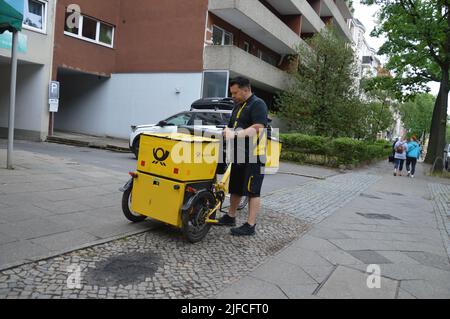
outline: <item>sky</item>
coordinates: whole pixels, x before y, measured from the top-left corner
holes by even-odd
[[[376,14],[380,6],[375,5],[369,6],[365,5],[361,5],[359,0],[354,0],[353,6],[355,7],[354,17],[358,19],[363,23],[366,28],[366,40],[369,45],[370,46],[375,49],[378,50],[384,42],[386,38],[378,38],[370,37],[371,32],[377,24]],[[427,85],[431,88],[431,94],[437,96],[439,89],[439,82],[431,82]],[[383,56],[379,56],[381,63],[385,63],[387,59]],[[450,113],[450,107],[449,109],[449,115]]]

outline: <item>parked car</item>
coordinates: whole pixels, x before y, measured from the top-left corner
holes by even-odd
[[[443,156],[444,162],[444,166],[447,171],[450,171],[449,162],[450,145],[450,144],[447,144],[444,150],[444,154]]]
[[[191,106],[191,110],[178,113],[166,119],[162,120],[156,124],[150,124],[134,126],[131,126],[131,132],[129,140],[129,148],[138,158],[140,135],[143,133],[168,133],[177,132],[179,127],[193,128],[196,121],[201,121],[201,125],[197,126],[200,129],[206,129],[209,131],[222,131],[222,129],[216,127],[219,125],[227,125],[231,116],[232,110],[234,106],[233,100],[229,98],[206,98],[195,101]]]

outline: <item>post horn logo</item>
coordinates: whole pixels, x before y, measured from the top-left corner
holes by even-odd
[[[159,148],[157,149],[153,149],[153,155],[155,159],[156,160],[151,163],[156,164],[160,163],[162,166],[166,166],[167,165],[163,162],[169,157],[170,152],[163,150],[165,149]]]

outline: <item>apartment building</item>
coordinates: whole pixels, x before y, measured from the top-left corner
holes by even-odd
[[[346,0],[97,0],[23,0],[28,2],[45,4],[47,25],[44,32],[31,35],[27,34],[29,54],[37,52],[46,56],[47,73],[51,74],[50,78],[41,77],[42,85],[38,95],[18,88],[18,94],[26,105],[24,95],[34,96],[32,105],[36,104],[36,96],[42,96],[42,104],[39,108],[40,113],[28,117],[41,124],[32,128],[42,136],[53,130],[60,130],[117,137],[128,137],[130,125],[157,122],[177,112],[188,109],[193,100],[203,97],[223,97],[228,95],[228,80],[239,75],[250,78],[255,92],[271,105],[276,93],[287,88],[291,80],[288,70],[295,68],[295,46],[306,45],[305,40],[329,24],[333,24],[342,36],[351,42],[351,35],[347,20],[352,17]],[[60,99],[58,112],[49,117],[47,98],[49,80],[60,81]],[[19,120],[16,126],[26,129],[27,123],[24,116],[24,124]],[[22,68],[37,68],[25,62]],[[20,110],[18,116],[28,115]],[[45,39],[34,38],[43,35]]]
[[[275,93],[287,88],[290,82],[289,69],[293,67],[291,56],[295,53],[295,46],[305,45],[304,40],[322,29],[328,23],[334,24],[339,32],[350,41],[351,35],[347,21],[352,16],[345,0],[194,0],[190,1],[170,0],[163,1],[151,0],[77,0],[81,13],[81,18],[76,28],[67,27],[67,20],[71,13],[66,11],[73,0],[59,0],[57,4],[53,78],[61,83],[61,96],[59,112],[55,115],[54,124],[55,129],[119,137],[127,137],[130,125],[156,122],[179,111],[188,109],[192,101],[202,97],[228,96],[228,79],[238,75],[251,78],[255,92],[271,104]]]
[[[23,28],[19,35],[16,107],[15,116],[15,137],[20,139],[43,140],[47,136],[49,121],[49,114],[48,91],[52,73],[54,20],[55,8],[55,0],[24,0],[24,15]],[[8,133],[10,74],[10,67],[12,35],[9,31],[0,35],[0,137],[6,138]]]
[[[358,82],[362,79],[366,77],[374,77],[378,75],[384,71],[381,64],[380,60],[377,55],[377,52],[374,48],[370,47],[365,38],[366,29],[364,25],[360,20],[356,19],[349,20],[349,25],[353,40],[353,44],[356,58],[356,63],[358,75]]]

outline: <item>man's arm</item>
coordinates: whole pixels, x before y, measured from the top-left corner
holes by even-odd
[[[255,124],[244,130],[234,130],[227,127],[224,130],[224,135],[227,140],[234,138],[235,136],[239,138],[250,137],[256,136],[260,129],[264,129],[266,127],[262,124]]]

